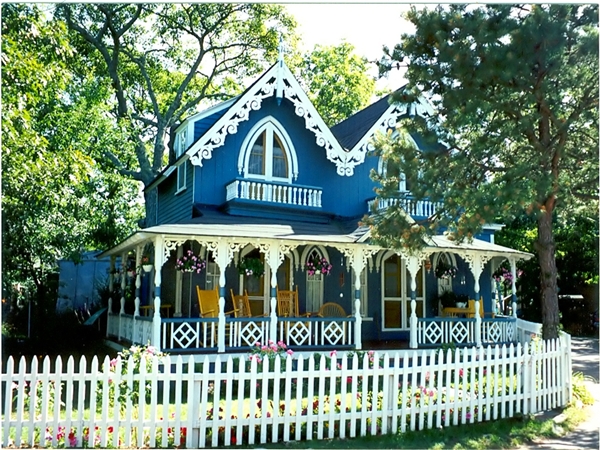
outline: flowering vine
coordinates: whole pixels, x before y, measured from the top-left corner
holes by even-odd
[[[201,258],[189,249],[187,251],[181,258],[177,259],[175,266],[176,270],[183,272],[194,273],[199,273],[206,268],[206,261]]]

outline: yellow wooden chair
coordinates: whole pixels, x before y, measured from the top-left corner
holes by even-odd
[[[217,289],[206,290],[202,290],[199,286],[196,286],[197,293],[200,313],[201,318],[214,318],[218,317],[219,307],[219,294]],[[233,313],[237,317],[236,313],[236,309],[224,313],[227,315]]]
[[[277,287],[277,315],[280,317],[306,317],[310,315],[309,313],[299,314],[298,297],[298,287],[296,286],[295,290],[279,290]]]
[[[235,295],[233,289],[230,289],[231,297],[233,304],[235,317],[252,317],[252,315],[249,301],[249,297],[246,290],[244,290],[244,294]]]
[[[348,317],[343,307],[336,303],[330,302],[326,302],[328,303],[323,304],[319,310],[318,315],[320,317]]]
[[[469,301],[468,299],[468,304],[467,308],[470,312],[466,314],[467,318],[475,318],[475,300],[470,299]],[[484,319],[484,314],[483,299],[481,298],[479,302],[479,316]],[[491,316],[494,317],[494,315]]]

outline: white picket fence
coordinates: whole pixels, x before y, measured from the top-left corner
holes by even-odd
[[[3,396],[2,427],[2,446],[79,447],[153,447],[182,446],[196,448],[274,442],[374,435],[486,421],[555,408],[568,404],[571,396],[570,342],[564,338],[550,341],[534,340],[529,344],[441,351],[431,350],[399,351],[392,353],[339,354],[332,358],[297,355],[257,363],[256,358],[220,356],[150,358],[148,368],[143,358],[137,370],[132,359],[126,361],[105,359],[100,368],[96,357],[89,363],[83,357],[77,365],[71,356],[64,367],[60,357],[53,362],[47,357],[40,368],[36,358],[29,364],[22,358],[17,365],[10,357],[1,378]]]

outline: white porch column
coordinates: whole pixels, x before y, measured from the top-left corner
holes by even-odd
[[[135,293],[135,297],[134,326],[135,328],[135,319],[141,314],[139,309],[140,305],[140,300],[141,282],[142,272],[139,268],[141,264],[142,252],[144,247],[141,245],[136,247],[136,262],[135,266],[136,270],[136,276],[135,287],[136,285]]]
[[[410,348],[417,348],[418,346],[417,334],[418,328],[418,318],[416,314],[416,278],[419,268],[419,262],[421,257],[411,255],[406,258],[406,266],[410,276],[411,296],[410,332],[410,342],[409,344]]]
[[[228,265],[233,258],[234,252],[240,250],[241,244],[235,243],[220,239],[216,242],[206,244],[207,250],[211,251],[214,259],[219,268],[219,306],[218,319],[217,342],[217,350],[221,353],[225,352],[226,337],[225,333],[226,329],[225,304],[225,287],[226,281],[225,272]]]
[[[109,337],[109,332],[111,328],[111,323],[112,307],[114,291],[114,277],[116,257],[112,255],[110,260],[109,279],[109,291],[110,295],[108,299],[107,319],[106,336]]]
[[[154,284],[155,284],[154,291],[154,309],[152,325],[152,344],[157,350],[161,349],[160,341],[161,329],[161,317],[160,315],[161,297],[162,267],[166,259],[164,248],[164,236],[160,236],[155,239],[154,246],[155,275]]]
[[[355,345],[356,350],[362,350],[362,317],[360,313],[361,309],[361,303],[360,299],[361,295],[361,275],[364,270],[366,270],[366,260],[369,255],[363,247],[355,247],[344,252],[345,256],[350,258],[351,266],[354,272],[355,285],[354,296],[354,309],[353,313],[355,318],[355,327],[354,331]]]
[[[269,267],[271,276],[270,279],[270,322],[269,339],[277,343],[277,326],[276,303],[277,277],[277,271],[283,260],[284,255],[282,253],[279,245],[271,244],[261,244],[259,247],[265,258],[265,260]]]
[[[509,261],[510,261],[512,278],[512,309],[513,317],[517,319],[516,287],[516,260],[512,257]]]
[[[469,254],[465,255],[465,258],[469,264],[472,273],[474,278],[475,315],[475,342],[477,346],[481,346],[481,332],[482,322],[480,314],[480,289],[480,279],[484,266],[488,259],[488,258],[480,254],[477,253],[473,254]]]
[[[121,280],[121,293],[120,306],[119,317],[118,336],[119,341],[122,336],[122,322],[121,318],[124,313],[125,315],[125,292],[127,284],[127,253],[123,253],[121,256],[121,273],[122,271]]]
[[[180,270],[176,270],[175,277],[175,307],[173,317],[178,318],[183,317],[182,310],[182,305],[183,285],[182,287],[183,279],[183,274]],[[178,259],[183,256],[183,247],[180,245],[178,245],[176,251],[176,258]]]

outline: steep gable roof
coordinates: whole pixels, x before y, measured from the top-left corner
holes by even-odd
[[[224,145],[228,135],[235,134],[241,122],[248,120],[251,112],[260,109],[263,99],[274,96],[281,100],[285,99],[292,102],[296,116],[304,118],[306,128],[315,135],[316,144],[324,148],[328,159],[336,164],[338,175],[352,175],[354,164],[348,165],[347,153],[334,136],[314,107],[284,61],[281,59],[269,69],[250,87],[232,105],[186,152],[192,164],[202,166],[203,160],[211,158],[214,150]]]
[[[433,114],[433,108],[424,98],[420,97],[417,103],[409,104],[390,104],[391,93],[336,125],[331,130],[338,140],[349,152],[358,164],[362,163],[367,152],[374,150],[371,141],[377,131],[384,132],[390,127],[394,127],[399,119],[406,115],[419,115],[424,116]]]

